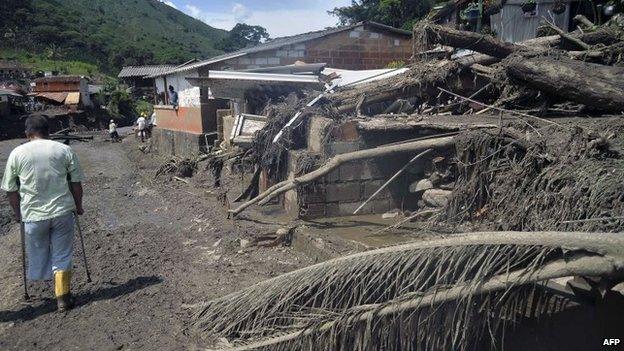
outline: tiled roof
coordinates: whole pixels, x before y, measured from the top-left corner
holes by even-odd
[[[143,77],[160,74],[160,73],[168,71],[178,67],[177,65],[148,65],[146,66],[129,66],[123,67],[119,74],[118,73],[118,78],[139,77]]]
[[[221,55],[191,64],[180,66],[174,69],[156,74],[150,76],[154,77],[183,72],[202,67],[215,63],[242,56],[259,52],[277,49],[281,47],[308,41],[341,32],[346,31],[362,26],[366,26],[376,28],[380,30],[392,32],[401,35],[411,37],[412,33],[408,31],[373,22],[361,22],[352,25],[327,29],[323,30],[305,33],[292,36],[277,38],[253,47],[246,48],[230,53]]]

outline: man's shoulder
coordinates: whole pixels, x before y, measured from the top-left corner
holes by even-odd
[[[65,154],[69,154],[73,152],[72,148],[68,145],[64,144],[64,143],[52,140],[45,140],[43,146],[45,147],[52,152],[57,152]]]

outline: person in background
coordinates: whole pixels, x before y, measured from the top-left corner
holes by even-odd
[[[153,128],[157,125],[156,122],[156,115],[155,110],[150,116],[147,123],[147,130],[148,138],[151,138],[152,136],[152,132]]]
[[[30,141],[15,148],[9,155],[0,188],[6,192],[16,220],[23,225],[28,266],[27,271],[27,280],[53,280],[58,311],[64,311],[72,308],[74,303],[70,288],[72,268],[73,242],[75,219],[74,213],[81,216],[84,212],[82,205],[82,184],[84,177],[77,156],[69,146],[49,139],[49,127],[48,120],[42,116],[29,116],[25,123],[25,134]]]
[[[146,136],[146,132],[147,122],[145,118],[145,113],[142,113],[140,117],[137,120],[136,124],[138,128],[138,132],[140,136],[141,140],[143,143]]]
[[[110,120],[109,127],[109,132],[111,139],[112,142],[116,142],[120,140],[119,135],[117,131],[117,126],[114,120]]]
[[[178,94],[174,89],[174,87],[170,85],[169,87],[170,101],[171,104],[177,112],[178,109],[178,107],[179,101]]]

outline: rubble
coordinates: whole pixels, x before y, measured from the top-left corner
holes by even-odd
[[[299,215],[308,217],[342,215],[368,208],[365,213],[384,213],[393,208],[415,211],[442,207],[446,215],[433,218],[452,226],[464,222],[479,222],[487,228],[522,230],[586,229],[611,231],[621,227],[622,220],[577,222],[590,217],[617,217],[624,201],[615,196],[622,189],[610,174],[624,172],[619,160],[620,148],[599,134],[604,131],[560,117],[600,117],[619,130],[622,121],[616,116],[624,111],[624,93],[622,59],[623,31],[615,26],[595,26],[593,31],[564,33],[513,44],[503,43],[491,37],[423,22],[414,27],[415,50],[431,50],[435,44],[457,49],[470,48],[473,53],[448,59],[415,55],[423,60],[412,64],[404,73],[380,80],[344,87],[322,94],[310,91],[290,95],[277,103],[270,101],[263,110],[268,124],[255,134],[252,148],[246,155],[256,166],[251,185],[237,201],[247,200],[229,210],[234,216],[255,204],[263,205],[276,198],[297,203]],[[366,160],[387,169],[383,176],[368,183],[366,171],[347,168]],[[384,206],[366,205],[376,191],[388,191],[395,201]],[[398,168],[409,163],[409,155],[433,149],[432,157],[424,157],[401,176]],[[610,205],[599,204],[595,199],[598,194],[612,194]],[[574,186],[586,182],[590,193],[575,191],[562,184]],[[590,178],[601,178],[602,189],[593,189]],[[564,179],[554,187],[543,178],[557,179],[559,175]],[[551,221],[537,220],[544,212],[552,212]],[[580,172],[575,166],[581,163],[593,171]],[[572,206],[575,201],[584,201],[584,207]],[[398,175],[396,184],[384,189]],[[297,155],[295,164],[290,161],[294,151]],[[570,200],[554,201],[559,195]],[[354,196],[339,195],[348,190]],[[287,168],[295,173],[286,177]],[[298,121],[290,125],[294,115]]]

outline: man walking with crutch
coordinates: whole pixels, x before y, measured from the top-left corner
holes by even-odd
[[[0,188],[7,192],[9,201],[17,221],[22,224],[28,261],[27,276],[28,280],[50,280],[54,277],[55,293],[59,312],[73,308],[73,300],[70,290],[73,248],[74,224],[75,226],[74,210],[78,215],[83,215],[82,200],[82,183],[84,176],[77,157],[69,146],[46,139],[49,135],[49,127],[47,119],[42,116],[30,116],[25,123],[28,142],[15,148],[9,156]]]

